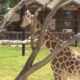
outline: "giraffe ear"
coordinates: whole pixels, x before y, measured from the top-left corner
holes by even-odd
[[[32,16],[29,10],[27,10],[26,14],[27,16],[25,17],[28,17]]]
[[[27,14],[31,13],[29,12],[31,11],[27,10]]]
[[[28,9],[27,11],[27,15],[31,15],[30,11]]]

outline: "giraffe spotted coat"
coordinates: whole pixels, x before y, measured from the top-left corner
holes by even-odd
[[[63,75],[62,74],[66,73],[66,75],[67,77],[64,78],[67,78],[66,80],[68,80],[68,79],[68,74],[71,75],[69,74],[74,74],[75,77],[76,73],[78,75],[80,75],[80,56],[77,52],[73,50],[69,47],[66,48],[59,53],[59,54],[55,56],[53,60],[51,62],[51,67],[54,72],[55,80],[62,80],[62,75],[64,77]],[[49,48],[51,52],[55,50],[53,49],[55,49],[61,46],[59,45],[64,42],[65,41],[63,41],[57,37],[56,38],[56,34],[55,36],[53,32],[46,32],[46,34],[44,36],[44,41],[45,45]]]

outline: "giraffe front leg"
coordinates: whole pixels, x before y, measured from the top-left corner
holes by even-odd
[[[56,57],[54,61],[51,61],[51,65],[50,63],[51,67],[52,71],[53,71],[54,77],[55,80],[61,80],[61,71],[59,67],[59,63],[58,65],[57,60]],[[56,65],[57,65],[57,66],[56,67]]]
[[[53,65],[54,66],[51,66],[54,76],[54,80],[64,80],[66,79],[63,79],[63,75],[61,74],[63,74],[61,70]]]

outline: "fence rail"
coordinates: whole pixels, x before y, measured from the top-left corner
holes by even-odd
[[[22,40],[22,32],[12,31],[6,31],[2,38],[2,39],[15,40]],[[25,38],[28,38],[30,36],[30,32],[26,32],[25,34]]]
[[[6,31],[4,35],[1,37],[0,36],[0,40],[22,40],[22,32],[12,31]],[[76,34],[71,32],[70,33],[60,32],[54,32],[52,33],[61,39],[65,41],[69,40],[71,38]],[[25,39],[29,40],[30,32],[26,32],[25,35]],[[77,44],[75,45],[80,44],[80,40],[76,39],[73,43],[74,45]]]
[[[65,41],[70,39],[71,38],[75,35],[73,32],[65,33],[67,32],[53,32],[54,34],[55,35],[61,39]]]
[[[2,38],[1,39],[16,40],[21,40],[22,38],[22,32],[12,31],[6,31]],[[61,39],[64,40],[68,40],[75,35],[73,34],[75,33],[71,33],[59,32],[54,32],[52,33]],[[30,36],[30,32],[26,32],[25,34],[25,38],[28,38]]]

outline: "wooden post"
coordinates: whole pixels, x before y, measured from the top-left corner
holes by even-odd
[[[79,33],[78,32],[78,28],[77,21],[77,13],[75,12],[74,16],[75,14],[75,34]],[[79,46],[78,45],[77,39],[75,39],[75,47]]]

